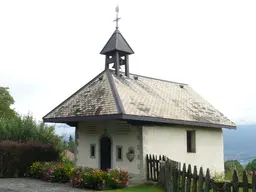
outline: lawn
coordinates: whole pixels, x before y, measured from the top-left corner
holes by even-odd
[[[110,190],[107,192],[163,192],[163,189],[160,188],[154,185],[150,184],[142,184],[144,185],[140,185],[136,186],[123,189],[114,190]]]

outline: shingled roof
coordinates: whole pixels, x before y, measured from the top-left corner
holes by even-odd
[[[92,120],[115,119],[134,120],[142,122],[148,122],[163,123],[185,125],[209,127],[228,128],[236,128],[235,124],[194,91],[189,85],[185,84],[167,81],[138,75],[130,74],[129,77],[122,75],[118,77],[112,70],[106,69],[88,83],[46,115],[43,118],[44,122],[58,122],[65,123]]]

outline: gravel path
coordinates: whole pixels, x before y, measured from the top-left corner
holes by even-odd
[[[93,192],[89,190],[79,189],[77,189],[70,186],[70,184],[64,184],[52,183],[46,182],[39,180],[24,178],[7,178],[1,179],[0,177],[0,192]]]

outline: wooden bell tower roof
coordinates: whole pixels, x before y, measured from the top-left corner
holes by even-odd
[[[120,31],[117,29],[116,29],[100,53],[101,54],[105,55],[111,52],[118,51],[128,54],[133,54],[134,52],[130,46],[122,35]]]

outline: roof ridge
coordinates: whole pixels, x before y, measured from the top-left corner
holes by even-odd
[[[113,96],[115,100],[117,108],[120,114],[125,114],[125,110],[123,106],[123,104],[121,100],[120,96],[117,90],[113,77],[111,74],[109,69],[106,70],[107,76],[111,90]]]
[[[171,81],[163,79],[156,78],[142,75],[134,74],[135,73],[130,73],[130,75],[141,77],[150,79],[155,80],[166,82],[171,83],[182,85],[187,85],[189,84],[179,82]],[[112,69],[108,69],[112,72],[116,71]],[[122,74],[126,74],[124,72],[120,72]]]

